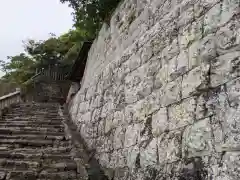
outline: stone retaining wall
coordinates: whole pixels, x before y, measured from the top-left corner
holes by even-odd
[[[116,180],[132,179],[137,180],[156,179],[183,180],[210,179],[219,180],[240,178],[239,166],[240,154],[240,108],[239,104],[240,90],[240,19],[239,0],[125,0],[117,9],[113,15],[109,26],[104,25],[90,51],[81,88],[70,103],[70,115],[79,128],[79,132],[88,144],[89,148],[97,150],[95,156],[108,174]]]

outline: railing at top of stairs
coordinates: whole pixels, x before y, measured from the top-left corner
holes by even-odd
[[[16,104],[21,102],[21,92],[19,88],[17,88],[15,92],[11,93],[8,94],[1,97],[0,98],[0,115],[1,115],[3,110],[6,108],[10,107],[12,104]]]
[[[30,78],[25,82],[22,84],[27,84],[32,82],[30,81],[35,81],[33,80],[41,76],[43,77],[50,78],[53,80],[57,81],[61,81],[65,80],[65,78],[66,74],[59,72],[58,69],[54,69],[48,68],[50,69],[42,69],[38,71],[36,71],[36,74]],[[20,88],[17,88],[15,92],[11,93],[8,94],[0,97],[0,116],[2,111],[2,110],[11,106],[12,104],[16,104],[22,102],[22,93]]]

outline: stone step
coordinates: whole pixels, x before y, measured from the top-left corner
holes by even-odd
[[[40,128],[38,127],[43,128],[53,129],[51,128],[58,129],[64,129],[64,125],[53,125],[37,124],[33,123],[21,124],[15,124],[3,123],[5,124],[1,123],[3,124],[0,123],[0,128],[4,127],[7,128],[27,128],[25,127]]]
[[[70,154],[66,154],[68,155],[61,153],[63,154],[49,154],[33,152],[31,153],[20,152],[8,151],[0,151],[0,159],[23,160],[32,160],[45,161],[43,160],[51,161],[55,161],[55,162],[59,161],[68,160],[72,160],[72,158]]]
[[[53,147],[67,147],[71,145],[71,142],[69,141],[62,141],[44,140],[37,140],[39,141],[33,140],[26,140],[18,139],[14,140],[8,139],[1,139],[0,142],[0,146],[2,147],[6,147],[10,149],[11,148],[18,148],[29,147],[36,148]]]
[[[61,172],[71,170],[77,170],[77,165],[75,161],[70,159],[58,159],[58,161],[56,162],[52,161],[48,161],[45,163],[44,164],[44,160],[34,160],[18,159],[14,159],[0,158],[0,168],[10,169],[21,170],[34,170],[34,171],[39,169],[44,170],[50,172]],[[48,160],[47,158],[46,160]]]
[[[4,130],[0,130],[0,134],[3,135],[17,135],[19,136],[24,135],[22,136],[27,135],[37,135],[52,136],[65,136],[65,133],[63,132],[52,132],[48,131],[50,132],[36,131],[32,131],[16,130],[7,130],[7,127],[6,130],[2,131]]]
[[[22,132],[20,133],[24,134],[28,134],[32,132],[47,133],[64,133],[64,129],[62,128],[63,129],[49,128],[33,127],[13,127],[9,128],[5,127],[0,127],[0,134],[13,134]]]
[[[0,146],[5,147],[12,148],[25,146],[26,147],[40,147],[53,146],[54,142],[55,141],[49,140],[37,140],[39,141],[34,140],[30,140],[14,139],[0,139]]]
[[[47,164],[49,163],[43,163],[41,168],[43,171],[47,171],[48,173],[52,173],[61,172],[74,170],[77,171],[77,165],[75,161],[73,160],[68,160],[62,161],[60,160],[57,162]]]
[[[47,120],[56,121],[63,121],[61,120],[63,119],[59,118],[54,117],[56,118],[45,116],[37,116],[23,115],[19,116],[11,115],[11,116],[9,115],[7,116],[3,116],[3,119],[6,121],[17,121],[21,120],[32,121],[49,121]]]
[[[54,155],[69,154],[71,152],[72,148],[73,147],[69,146],[67,147],[56,147],[52,148],[52,147],[39,148],[35,149],[26,147],[22,148],[17,148],[13,149],[8,147],[3,148],[3,147],[1,148],[0,146],[0,152],[6,152],[6,151],[10,153],[18,153],[33,154],[37,153],[38,154],[49,154]]]
[[[42,171],[39,175],[38,177],[39,179],[37,180],[80,180],[77,176],[77,174],[75,170],[74,171],[70,171],[60,172],[50,173],[46,171]]]
[[[28,124],[43,125],[52,125],[61,126],[62,124],[62,122],[60,121],[54,121],[48,120],[42,121],[38,121],[34,120],[36,121],[30,120],[32,121],[28,120],[30,121],[22,120],[17,121],[9,120],[2,120],[1,119],[0,124],[13,125],[11,124],[18,125],[24,125]]]
[[[4,179],[9,180],[33,180],[37,179],[38,173],[34,171],[28,170],[27,171],[21,170],[11,170],[4,168],[0,168],[0,180],[6,180]]]
[[[18,170],[28,170],[35,171],[39,168],[41,167],[41,163],[36,161],[30,160],[32,161],[18,160],[14,160],[4,159],[0,159],[0,168],[10,169],[11,171],[11,169]]]
[[[8,135],[4,135],[0,134],[0,139],[17,139],[32,140],[64,140],[65,138],[65,136],[61,136],[47,135],[48,136],[44,135],[36,135],[28,134],[24,134],[20,136]]]

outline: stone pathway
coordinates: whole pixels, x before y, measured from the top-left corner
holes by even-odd
[[[55,179],[62,180],[69,179],[73,180],[78,179],[91,179],[88,174],[89,174],[87,168],[91,169],[91,165],[88,165],[88,157],[81,146],[76,146],[73,142],[70,135],[66,133],[66,129],[70,130],[74,128],[66,128],[67,125],[59,113],[59,109],[58,105],[52,104],[22,104],[14,107],[0,119],[0,180],[20,180],[24,179],[39,180]]]

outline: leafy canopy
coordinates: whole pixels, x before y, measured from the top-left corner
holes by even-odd
[[[94,38],[97,34],[103,22],[108,22],[111,15],[111,14],[115,9],[121,0],[60,0],[60,2],[64,3],[68,3],[71,8],[73,8],[74,12],[73,14],[74,16],[75,27],[79,28],[86,33],[86,37]]]

